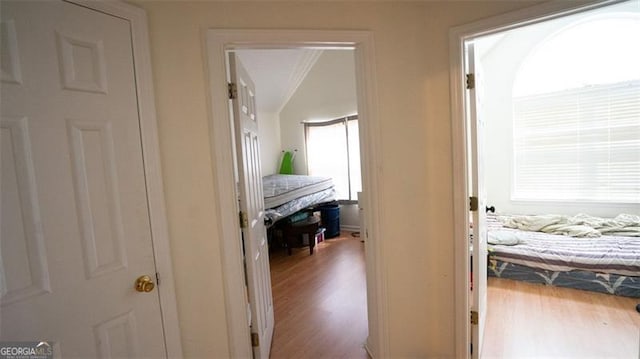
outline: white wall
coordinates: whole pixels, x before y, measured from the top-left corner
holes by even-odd
[[[340,220],[341,230],[353,230],[357,231],[360,230],[360,211],[357,204],[341,204],[340,207]]]
[[[298,174],[308,174],[306,159],[304,131],[302,121],[334,119],[357,113],[357,104],[355,82],[355,68],[353,51],[339,50],[325,50],[280,113],[281,138],[282,148],[286,150],[299,150],[294,162],[294,171]]]
[[[511,201],[513,157],[512,91],[517,72],[523,62],[541,41],[577,19],[572,17],[539,24],[507,33],[498,41],[487,49],[480,46],[479,60],[481,67],[482,106],[479,115],[484,117],[486,126],[485,139],[485,185],[487,193],[487,202],[489,206],[495,206],[497,213],[520,214],[540,214],[551,213],[573,215],[580,213],[606,217],[614,217],[620,213],[640,213],[640,206],[631,204],[574,203],[541,201]]]
[[[278,173],[281,150],[280,129],[280,120],[278,114],[268,113],[263,113],[258,110],[257,116],[258,120],[258,129],[260,141],[260,151],[262,175],[264,176]]]
[[[205,59],[202,37],[204,29],[314,29],[369,30],[373,33],[375,52],[373,62],[377,92],[376,113],[380,121],[379,163],[374,164],[381,191],[380,243],[385,265],[379,271],[386,281],[385,288],[389,358],[454,358],[454,248],[451,122],[449,38],[449,28],[487,17],[530,6],[539,1],[397,2],[365,1],[166,1],[135,0],[136,4],[146,10],[148,15],[161,157],[184,358],[228,358],[229,352],[221,263],[219,211],[229,210],[216,207],[215,174],[212,170]]]
[[[355,81],[355,67],[353,51],[337,50],[325,50],[280,113],[282,148],[286,150],[298,149],[294,164],[294,172],[300,174],[308,174],[306,159],[304,128],[301,121],[320,120],[330,120],[357,113],[357,103]],[[356,205],[341,205],[340,212],[340,224],[349,228],[359,227],[359,211]]]

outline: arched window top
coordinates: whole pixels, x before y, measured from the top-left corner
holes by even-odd
[[[563,202],[640,203],[640,187],[637,180],[640,176],[640,91],[640,16],[636,13],[616,13],[603,14],[571,24],[540,43],[524,62],[517,75],[513,95],[513,198],[521,200],[549,200]]]
[[[513,96],[518,97],[555,92],[601,84],[610,84],[640,79],[640,14],[626,12],[622,13],[610,13],[597,16],[572,24],[556,33],[540,43],[526,58],[518,72],[514,83]]]

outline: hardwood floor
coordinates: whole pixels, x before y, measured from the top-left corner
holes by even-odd
[[[634,309],[640,300],[572,289],[539,285],[505,279],[489,278],[488,297],[488,309],[482,358],[627,358],[631,359],[640,358],[640,314]]]
[[[619,358],[640,359],[640,314],[634,309],[640,300],[572,289],[546,286],[489,277],[488,296],[488,309],[482,358]],[[366,291],[363,243],[345,231],[341,237],[328,240],[318,245],[311,257],[307,247],[293,249],[293,256],[287,256],[285,249],[270,253],[271,273],[276,322],[270,358],[368,358],[363,346],[367,336]]]
[[[271,358],[368,358],[363,346],[367,336],[366,285],[365,276],[364,245],[358,238],[351,236],[349,232],[342,232],[340,237],[326,240],[318,245],[310,257],[308,247],[293,249],[293,255],[289,257],[284,249],[270,253],[271,274],[275,313],[275,328],[271,351]]]

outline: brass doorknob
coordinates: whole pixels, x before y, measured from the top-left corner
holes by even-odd
[[[135,286],[134,287],[137,291],[142,292],[151,292],[154,288],[155,286],[151,279],[151,277],[147,275],[143,275],[138,278],[135,282]]]

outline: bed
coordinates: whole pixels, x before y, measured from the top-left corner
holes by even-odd
[[[528,222],[518,222],[523,216],[502,216],[488,215],[487,220],[487,237],[489,253],[488,276],[511,279],[556,286],[574,288],[629,297],[640,297],[640,227],[633,223],[612,230],[605,227],[586,225],[573,217],[567,218],[569,222],[576,225],[563,226],[558,220],[565,217],[540,216],[543,220],[538,222],[534,219]],[[620,223],[613,220],[599,219],[611,223]],[[627,215],[627,219],[635,217]],[[566,234],[580,236],[573,237]]]
[[[336,194],[332,179],[328,177],[296,175],[281,175],[277,174],[263,177],[263,193],[266,211],[265,215],[268,219],[271,225],[282,219],[292,215],[304,209],[323,204],[336,201]]]

